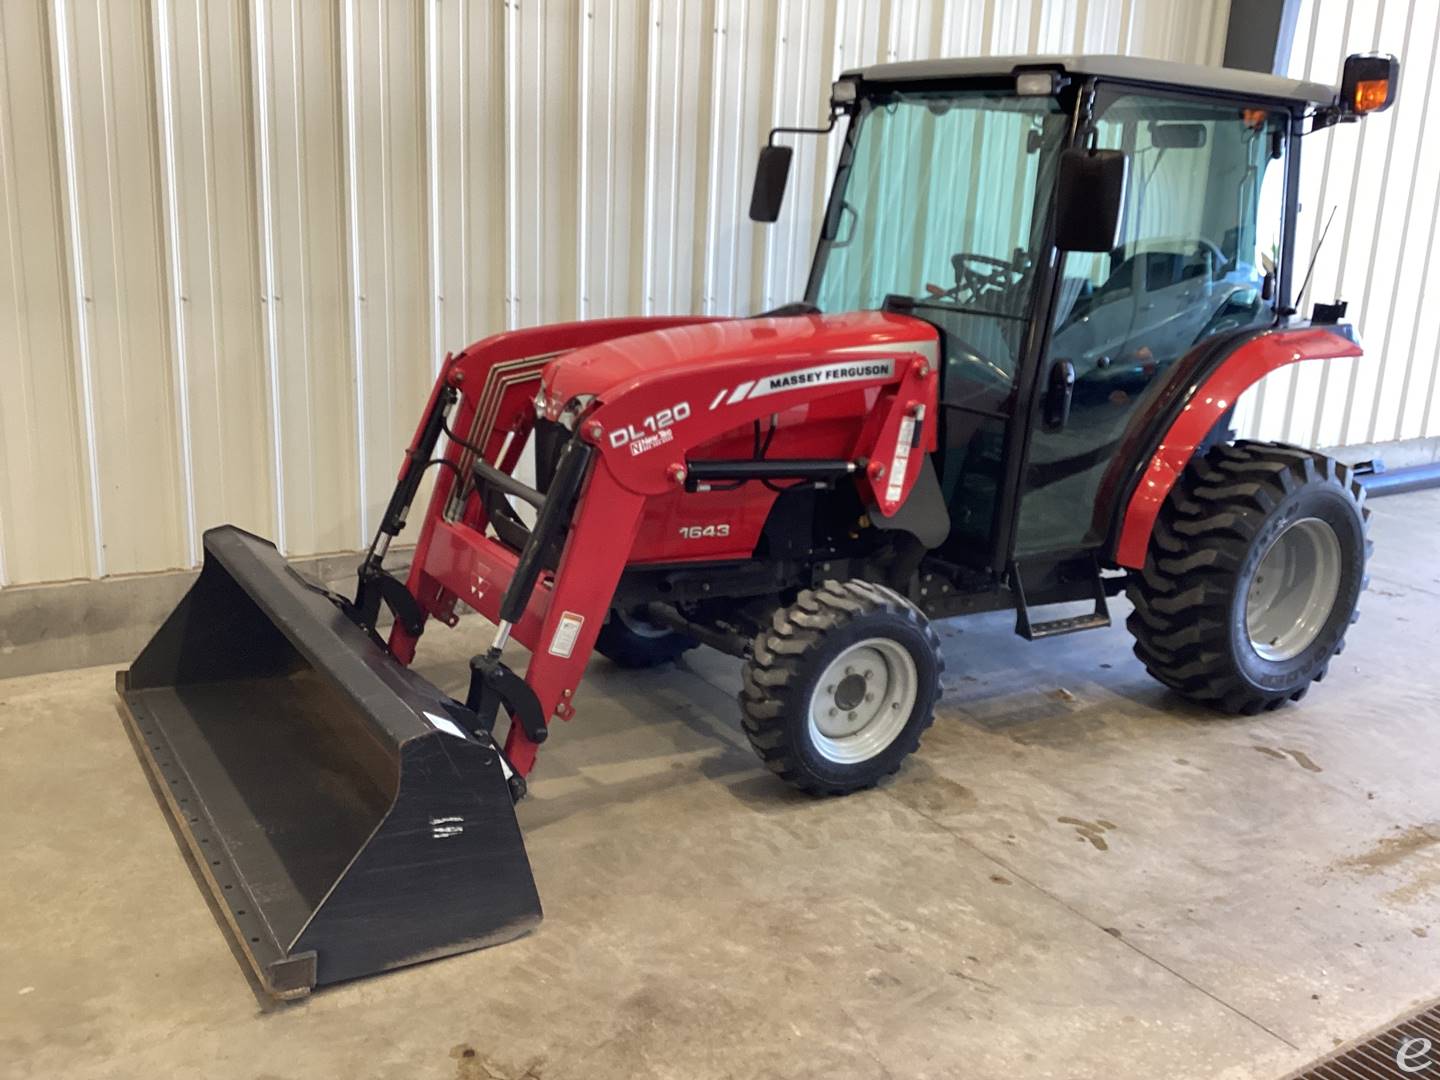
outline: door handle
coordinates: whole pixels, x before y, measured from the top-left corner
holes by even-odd
[[[1057,431],[1065,426],[1071,409],[1076,373],[1074,363],[1066,358],[1055,361],[1050,368],[1046,393],[1043,408],[1043,424],[1046,430]]]

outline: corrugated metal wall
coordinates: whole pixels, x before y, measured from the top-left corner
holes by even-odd
[[[1300,225],[1296,256],[1301,277],[1313,256],[1316,265],[1303,311],[1315,300],[1346,299],[1367,354],[1361,359],[1297,365],[1276,372],[1241,400],[1237,424],[1245,433],[1319,447],[1379,442],[1440,435],[1440,304],[1425,301],[1440,281],[1440,261],[1433,260],[1440,217],[1440,104],[1435,69],[1440,59],[1440,5],[1433,0],[1302,0],[1289,74],[1325,82],[1337,82],[1345,55],[1379,50],[1401,56],[1400,98],[1389,111],[1358,124],[1332,128],[1304,139]],[[1314,254],[1329,221],[1328,237]]]
[[[819,122],[829,83],[840,69],[881,60],[1003,52],[1118,51],[1214,64],[1222,51],[1227,0],[227,0],[0,0],[0,214],[6,246],[0,274],[0,585],[124,574],[195,565],[202,529],[229,520],[275,539],[291,555],[358,549],[368,540],[441,353],[510,326],[629,312],[752,312],[799,295],[834,145],[802,143],[786,216],[768,231],[745,218],[754,155],[771,124]]]

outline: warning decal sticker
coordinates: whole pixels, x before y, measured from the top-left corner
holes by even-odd
[[[550,655],[568,659],[572,654],[584,620],[584,616],[565,610],[559,620],[548,649]]]

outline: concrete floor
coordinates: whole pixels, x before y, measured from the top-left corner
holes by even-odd
[[[324,991],[295,1006],[257,999],[175,844],[117,717],[108,668],[0,681],[0,912],[0,1074],[7,1077],[412,1078],[851,1077],[1275,1077],[1440,992],[1440,792],[1435,765],[1440,715],[1440,491],[1376,501],[1374,577],[1348,651],[1304,704],[1258,719],[1215,719],[1166,693],[1132,660],[1123,628],[1026,646],[1002,614],[946,627],[947,696],[920,754],[880,791],[818,802],[791,793],[758,767],[736,726],[737,662],[702,649],[682,668],[626,675],[597,660],[578,701],[581,715],[548,742],[520,817],[548,917],[536,933],[516,943]],[[458,692],[475,628],[427,637],[421,669]]]

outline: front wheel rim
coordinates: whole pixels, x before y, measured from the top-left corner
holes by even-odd
[[[915,659],[897,640],[877,637],[860,641],[841,652],[822,672],[811,697],[807,721],[812,742],[820,756],[835,764],[855,764],[875,758],[892,744],[909,721],[918,696],[919,680]]]
[[[1245,602],[1246,629],[1252,650],[1263,660],[1280,663],[1300,655],[1314,643],[1327,624],[1339,598],[1343,561],[1340,542],[1333,528],[1320,518],[1308,517],[1291,522],[1273,540],[1262,557],[1249,584]]]

